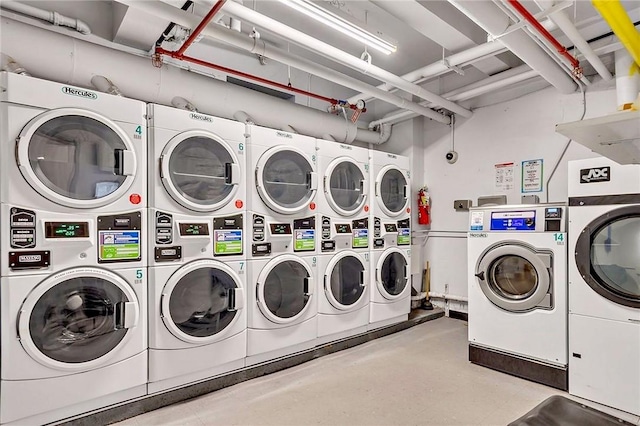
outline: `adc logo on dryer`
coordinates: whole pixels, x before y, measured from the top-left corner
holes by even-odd
[[[606,167],[583,169],[580,170],[580,183],[592,183],[610,181],[610,167]]]

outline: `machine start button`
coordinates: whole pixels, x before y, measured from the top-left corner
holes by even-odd
[[[130,195],[129,199],[131,203],[136,205],[141,203],[141,196],[138,194],[135,193]]]

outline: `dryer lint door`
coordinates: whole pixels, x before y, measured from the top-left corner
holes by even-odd
[[[395,248],[390,248],[383,253],[378,262],[376,269],[376,281],[378,290],[383,297],[389,300],[395,300],[403,297],[405,290],[409,284],[409,279],[408,260],[405,254],[402,250]]]
[[[591,222],[582,232],[576,243],[575,254],[576,266],[588,285],[601,296],[619,305],[640,309],[640,204],[613,210]]]
[[[367,186],[364,174],[359,165],[349,158],[341,157],[331,162],[327,168],[323,181],[324,190],[327,201],[333,210],[337,213],[343,216],[350,216],[357,213],[362,207],[366,200],[366,190]]]
[[[388,217],[396,217],[402,214],[407,207],[409,202],[408,195],[409,188],[408,187],[409,183],[408,176],[400,169],[391,165],[382,168],[376,179],[375,186],[375,195],[378,202],[378,206]]]
[[[538,308],[549,309],[553,308],[552,287],[551,282],[553,257],[551,252],[544,250],[539,250],[526,244],[515,241],[498,244],[488,249],[478,262],[475,275],[481,289],[487,298],[498,307],[513,312],[523,312]]]
[[[317,175],[315,167],[306,154],[297,148],[280,146],[267,150],[258,161],[256,169],[256,188],[262,200],[270,209],[283,214],[293,214],[305,210],[314,199],[317,188]]]
[[[167,143],[162,153],[160,161],[160,175],[165,189],[174,200],[188,209],[199,212],[214,211],[227,205],[232,201],[242,177],[242,172],[239,165],[238,159],[228,143],[213,133],[201,131],[189,131],[177,135]]]
[[[136,175],[138,159],[128,136],[116,123],[94,112],[72,108],[62,108],[45,112],[32,119],[22,130],[17,141],[17,160],[20,171],[29,184],[44,197],[60,205],[77,208],[93,208],[108,205],[124,195],[131,185]]]
[[[131,334],[130,330],[141,322],[139,303],[133,289],[120,276],[99,268],[77,268],[54,275],[41,282],[28,296],[21,307],[17,321],[20,341],[27,353],[34,359],[45,366],[64,371],[86,371],[117,361],[118,352],[126,343]]]
[[[327,298],[331,305],[338,310],[347,311],[355,309],[361,305],[364,298],[366,286],[366,267],[357,255],[352,252],[343,252],[334,256],[327,266],[324,278],[324,290]]]
[[[285,255],[272,260],[265,266],[258,277],[257,286],[257,300],[260,311],[269,320],[277,324],[291,324],[300,319],[310,308],[314,285],[312,271],[306,263],[295,256]]]
[[[244,306],[244,297],[239,278],[234,270],[220,262],[209,260],[190,262],[180,268],[170,277],[163,290],[161,297],[161,316],[165,325],[172,334],[183,341],[197,345],[210,343],[227,337],[231,328],[239,318],[239,312]]]

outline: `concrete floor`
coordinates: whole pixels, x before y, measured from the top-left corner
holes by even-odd
[[[248,381],[186,402],[167,407],[120,422],[119,425],[374,425],[505,425],[521,416],[551,395],[567,393],[471,364],[467,360],[467,322],[446,318],[441,318],[380,339],[266,376]],[[628,418],[636,424],[640,424],[640,418]]]

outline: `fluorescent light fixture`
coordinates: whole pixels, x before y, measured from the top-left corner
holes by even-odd
[[[280,2],[303,14],[312,18],[360,42],[385,54],[389,55],[397,50],[396,46],[361,28],[333,13],[325,9],[318,6],[311,1],[307,0],[280,0]]]

